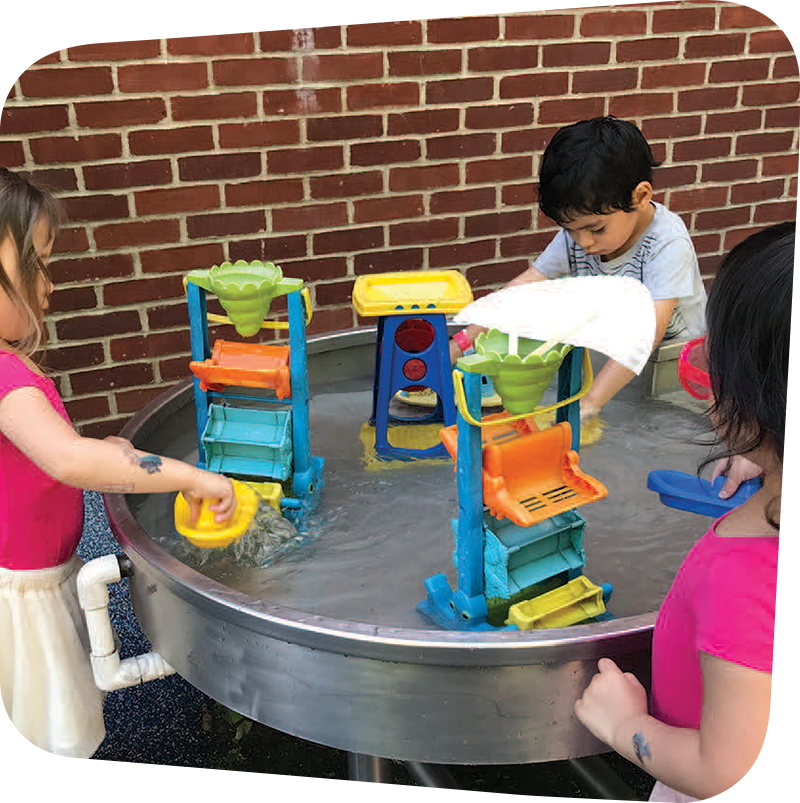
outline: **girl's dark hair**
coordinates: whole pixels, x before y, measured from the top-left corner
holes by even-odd
[[[540,166],[538,198],[541,211],[560,225],[566,225],[571,219],[584,214],[603,214],[613,211],[632,211],[632,196],[634,188],[642,181],[652,182],[653,170],[659,163],[655,161],[648,143],[639,129],[632,123],[608,115],[578,122],[558,130],[545,149]]]
[[[24,354],[31,355],[39,347],[44,335],[43,323],[44,313],[39,299],[38,284],[41,276],[47,277],[46,267],[41,261],[33,243],[33,231],[39,220],[46,220],[53,236],[64,218],[62,207],[54,195],[24,177],[0,166],[0,238],[11,237],[19,256],[21,286],[18,292],[14,287],[4,265],[0,264],[0,287],[19,308],[28,314],[31,324],[27,335],[14,345]]]
[[[745,454],[763,445],[772,450],[783,464],[795,238],[795,222],[777,224],[755,233],[733,248],[721,263],[709,294],[706,312],[707,325],[706,346],[714,401],[709,412],[714,422],[718,443],[724,444],[726,457]],[[777,528],[778,524],[767,512],[770,523]]]

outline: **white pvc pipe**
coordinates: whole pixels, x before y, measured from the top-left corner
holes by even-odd
[[[85,615],[91,646],[90,658],[96,685],[102,690],[111,691],[172,675],[176,671],[155,651],[121,661],[114,639],[114,633],[108,610],[109,595],[107,585],[112,582],[118,582],[121,578],[119,561],[116,555],[107,555],[87,562],[78,573],[77,582],[78,598]]]

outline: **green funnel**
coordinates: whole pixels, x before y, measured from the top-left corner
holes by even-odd
[[[476,353],[458,360],[457,366],[466,372],[486,374],[491,377],[494,388],[501,398],[505,410],[512,415],[532,414],[572,345],[558,343],[542,355],[532,354],[544,341],[519,337],[517,354],[508,354],[509,336],[495,328],[476,337],[475,346]]]
[[[240,336],[247,337],[254,335],[258,332],[274,298],[302,288],[302,279],[284,278],[280,267],[270,262],[253,261],[249,263],[239,259],[236,263],[225,262],[210,269],[189,271],[184,280],[191,282],[216,295]]]

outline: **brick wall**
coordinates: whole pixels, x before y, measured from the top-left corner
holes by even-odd
[[[71,217],[56,243],[49,357],[74,421],[89,435],[113,434],[142,405],[188,373],[188,325],[181,279],[186,270],[238,259],[271,259],[310,285],[315,306],[311,333],[349,328],[359,323],[349,301],[354,278],[364,273],[403,269],[459,269],[479,295],[513,277],[541,250],[556,229],[535,210],[535,178],[542,149],[558,126],[607,112],[638,123],[664,165],[656,171],[656,196],[684,218],[694,239],[704,276],[711,279],[721,254],[754,229],[795,216],[798,157],[798,65],[785,34],[758,12],[729,3],[685,2],[226,35],[91,45],[65,49],[40,60],[18,78],[6,102],[0,125],[0,164],[30,172],[59,192]]]

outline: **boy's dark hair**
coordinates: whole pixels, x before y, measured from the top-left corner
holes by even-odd
[[[706,312],[708,327],[706,346],[714,401],[710,413],[713,418],[718,440],[726,445],[726,456],[745,454],[763,445],[772,448],[783,464],[795,239],[795,222],[776,224],[753,234],[733,248],[721,263],[709,294]]]
[[[641,181],[652,182],[652,169],[660,164],[654,159],[649,145],[640,130],[632,123],[609,116],[581,121],[564,127],[556,132],[544,151],[539,172],[539,205],[542,212],[562,226],[581,214],[602,214],[617,210],[632,211],[632,192]]]

